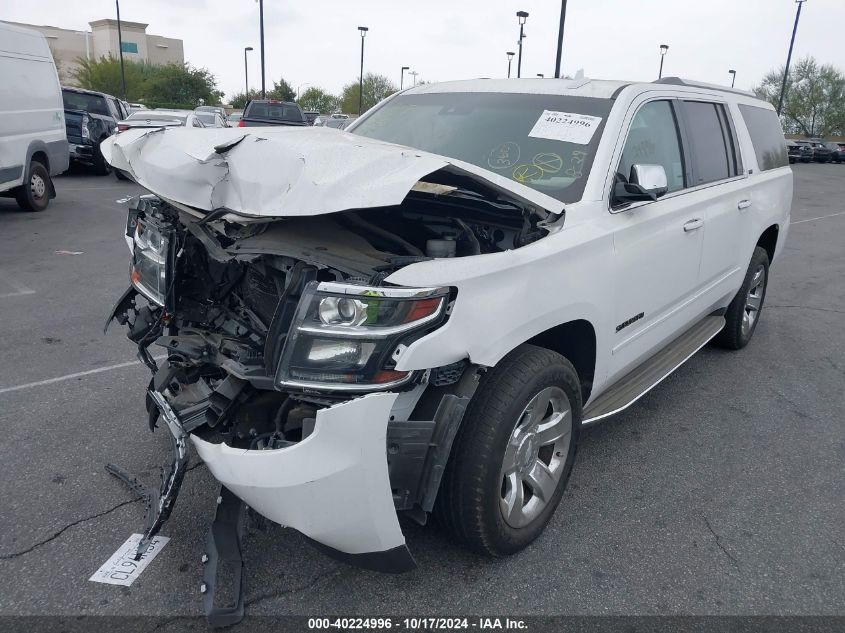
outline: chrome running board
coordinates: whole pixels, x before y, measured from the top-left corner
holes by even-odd
[[[712,315],[706,317],[622,378],[587,406],[583,413],[582,425],[590,424],[615,414],[629,407],[683,364],[720,332],[725,324],[725,317]]]

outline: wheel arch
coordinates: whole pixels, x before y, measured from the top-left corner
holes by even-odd
[[[28,166],[32,160],[36,160],[44,165],[49,174],[50,170],[49,152],[46,143],[40,140],[34,140],[29,145],[27,152],[27,157],[25,165]]]
[[[774,260],[780,228],[778,224],[773,224],[765,229],[758,240],[756,245],[762,247],[767,253],[770,263]]]
[[[582,401],[585,402],[589,399],[595,375],[597,347],[595,329],[591,322],[585,319],[577,319],[557,325],[542,332],[529,339],[526,343],[545,348],[560,354],[569,360],[575,368],[581,383]]]

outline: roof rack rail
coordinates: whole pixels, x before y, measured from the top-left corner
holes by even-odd
[[[757,98],[755,94],[751,92],[725,86],[700,82],[692,81],[678,77],[666,77],[653,81],[652,83],[658,84],[710,89]]]

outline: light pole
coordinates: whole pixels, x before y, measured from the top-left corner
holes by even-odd
[[[359,82],[359,102],[358,115],[360,116],[362,112],[363,84],[363,75],[364,53],[364,41],[369,27],[363,26],[359,26],[358,28],[361,38],[361,58]]]
[[[296,100],[298,101],[302,93],[301,92],[301,88],[307,86],[311,86],[310,82],[305,82],[303,83],[298,85],[296,92]]]
[[[244,54],[245,76],[245,96],[248,100],[249,91],[248,86],[248,73],[247,56],[247,52],[252,51],[253,47],[249,46],[244,48]]]
[[[798,5],[794,26],[791,38],[787,60],[785,69],[780,97],[777,112],[779,116],[781,115],[787,87],[788,76],[794,44],[802,8],[803,3],[807,0],[794,0]]]
[[[403,66],[401,67],[400,88],[400,92],[403,88],[404,78],[404,74],[406,70],[410,70],[408,66]]]
[[[118,45],[120,61],[122,90],[122,97],[125,102],[126,99],[126,88],[123,53],[122,40],[122,34],[119,4],[119,0],[115,0],[116,4],[118,35]]]
[[[665,44],[660,44],[660,62],[659,79],[661,79],[663,74],[663,70],[664,60],[665,56],[669,49],[669,46]]]
[[[512,60],[515,55],[515,52],[511,52],[509,51],[505,54],[507,55],[508,63],[508,72],[507,77],[510,78],[511,76],[511,66]]]
[[[259,4],[260,32],[260,46],[261,68],[261,91],[262,99],[266,99],[266,86],[265,63],[264,23],[263,0],[258,0]]]
[[[519,11],[515,14],[518,18],[520,29],[518,44],[519,49],[518,60],[517,77],[521,78],[521,67],[523,47],[524,31],[524,25],[529,13],[525,11]]]
[[[731,70],[728,71],[731,76],[732,76],[732,80],[731,87],[734,88],[735,84],[736,74],[736,70],[731,69]]]
[[[407,74],[409,74],[413,76],[413,86],[417,85],[416,84],[416,78],[419,73],[416,71],[411,71]]]
[[[555,77],[560,79],[561,75],[562,51],[565,20],[567,5],[567,0],[562,0],[561,10],[560,14],[559,31],[557,54],[556,58]]]

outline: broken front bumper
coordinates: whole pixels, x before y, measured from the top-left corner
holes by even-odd
[[[257,512],[272,520],[301,532],[330,555],[368,569],[397,573],[414,569],[416,565],[406,545],[397,517],[390,487],[386,454],[386,436],[389,417],[397,395],[390,393],[370,394],[318,411],[314,431],[296,446],[270,450],[247,450],[207,442],[195,436],[191,436],[198,453],[216,478]]]

